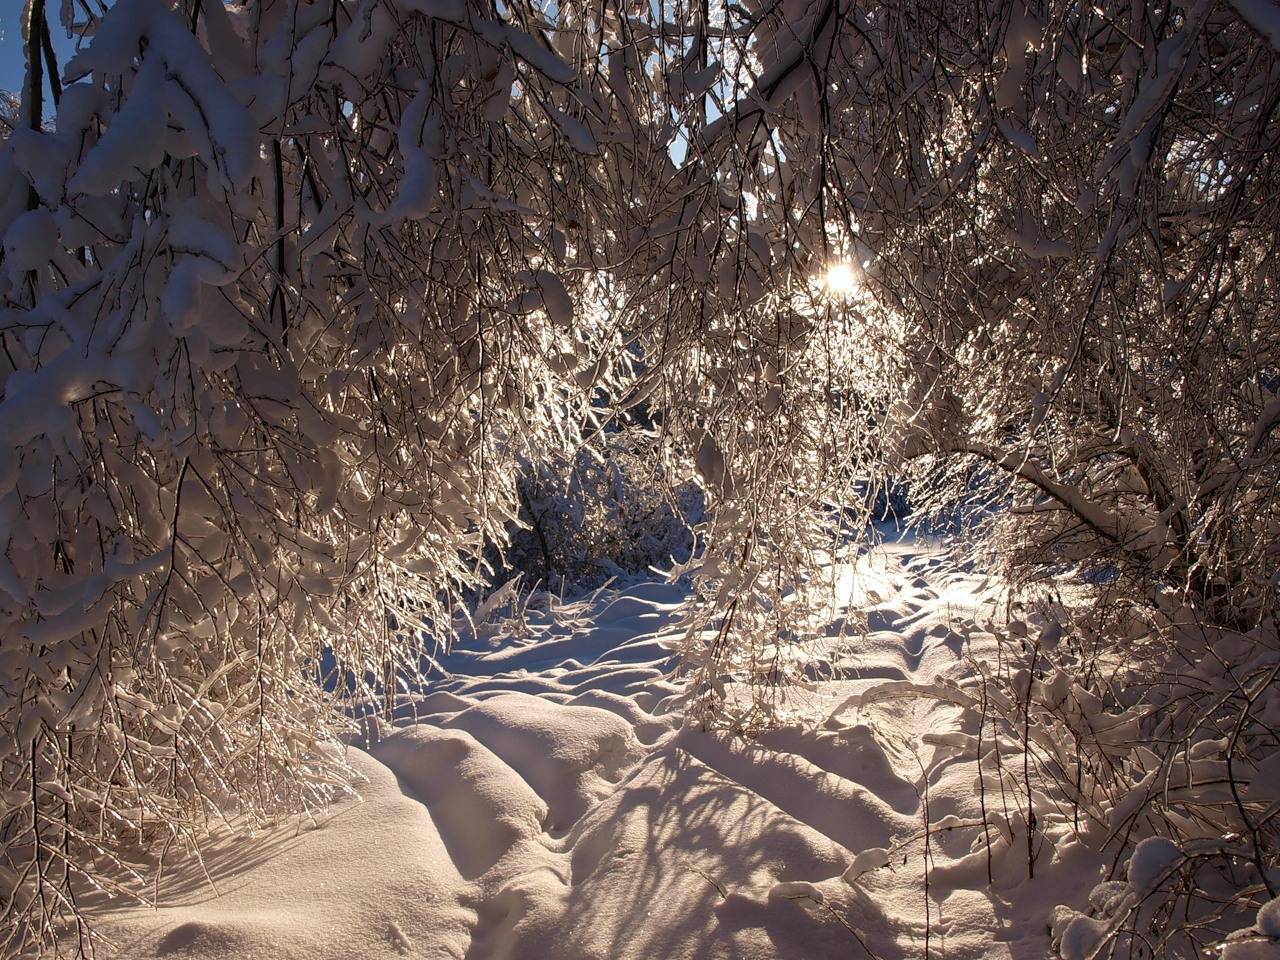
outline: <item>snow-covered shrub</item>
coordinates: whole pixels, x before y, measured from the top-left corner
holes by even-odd
[[[527,586],[538,583],[563,595],[594,589],[609,581],[652,576],[655,569],[664,570],[689,561],[693,545],[691,525],[702,521],[704,506],[702,490],[690,479],[666,478],[655,438],[636,428],[604,434],[597,444],[585,445],[573,455],[528,463],[516,481],[520,504],[517,528],[511,531],[496,579],[502,582],[518,572]]]
[[[1005,646],[999,661],[979,664],[976,680],[966,688],[967,706],[979,723],[983,790],[1013,807],[1023,849],[1002,867],[1030,877],[1054,868],[1055,848],[1081,843],[1108,867],[1086,909],[1062,907],[1054,916],[1054,943],[1063,958],[1196,956],[1220,946],[1229,932],[1246,927],[1276,882],[1280,757],[1272,724],[1280,708],[1274,636],[1248,635],[1196,621],[1185,607],[1161,616],[1127,597],[1102,606],[1084,592],[1072,598],[1044,598],[1019,608],[1002,632]]]

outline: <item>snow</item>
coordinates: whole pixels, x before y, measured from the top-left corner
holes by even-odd
[[[549,318],[557,324],[567,327],[571,324],[574,312],[573,302],[563,282],[553,272],[543,269],[529,271],[521,271],[516,276],[517,280],[531,288],[528,292],[522,295],[514,306],[515,312],[523,314],[539,309],[545,309]]]
[[[130,96],[101,141],[87,153],[68,189],[99,194],[114,188],[130,172],[144,173],[163,159],[162,142],[157,136],[167,119],[182,129],[196,152],[219,169],[230,186],[244,187],[257,164],[258,137],[250,112],[231,94],[186,24],[159,0],[120,0],[106,12],[91,44],[82,48],[66,67],[67,79],[77,80],[91,74],[104,75],[127,73],[144,36],[147,50]],[[125,124],[114,136],[110,134],[116,123]]]
[[[157,909],[99,900],[91,912],[122,955],[138,959],[459,957],[464,958],[808,958],[861,956],[859,941],[877,956],[918,956],[927,933],[950,959],[1047,956],[1047,923],[1054,904],[1074,904],[1061,916],[1060,943],[1067,956],[1082,955],[1101,923],[1083,915],[1103,864],[1077,844],[1043,851],[1034,881],[1026,879],[1025,834],[1015,819],[992,818],[993,885],[980,823],[971,728],[960,705],[922,695],[925,690],[952,690],[971,668],[964,655],[986,642],[969,625],[994,612],[994,602],[976,578],[940,574],[915,547],[899,545],[839,573],[851,599],[876,603],[874,620],[850,657],[831,648],[830,679],[815,683],[793,705],[796,721],[749,741],[683,723],[671,650],[680,634],[673,617],[682,589],[659,581],[526,612],[524,626],[500,619],[501,604],[487,605],[484,629],[439,661],[443,671],[423,693],[401,697],[394,725],[371,721],[366,749],[350,746],[350,762],[367,781],[314,823],[285,823],[248,838],[221,836],[205,846],[206,881],[197,863],[171,851],[159,884]],[[1138,881],[1168,861],[1151,843],[1140,847],[1129,875]],[[929,899],[921,885],[926,790],[931,834]]]
[[[576,151],[586,154],[594,154],[597,150],[597,144],[595,138],[586,125],[579,120],[552,106],[549,110],[554,120],[569,140]]]
[[[1235,942],[1225,945],[1221,955],[1222,960],[1275,960],[1277,953],[1277,945],[1263,941],[1251,940],[1249,941]]]
[[[379,960],[403,956],[397,943],[414,942],[430,957],[462,957],[468,942],[472,915],[463,903],[467,888],[427,807],[403,793],[392,771],[361,751],[352,751],[351,763],[367,780],[360,788],[362,802],[341,804],[314,826],[302,821],[284,824],[255,836],[207,845],[203,854],[210,881],[204,880],[197,864],[185,863],[176,871],[168,862],[159,889],[159,908],[117,907],[101,915],[103,932],[115,943],[121,957],[278,958],[358,957]]]
[[[145,59],[136,79],[133,92],[119,112],[115,114],[103,136],[85,156],[68,183],[68,190],[74,194],[104,196],[159,165],[164,160],[167,117],[162,96],[165,70],[163,62],[158,56]]]
[[[1163,880],[1167,873],[1182,857],[1182,853],[1177,846],[1164,837],[1150,837],[1138,842],[1130,861],[1128,871],[1128,879],[1133,888],[1140,893],[1147,893]]]
[[[1259,909],[1256,923],[1259,933],[1267,937],[1280,939],[1280,897],[1269,901]]]
[[[1092,957],[1108,932],[1108,925],[1101,920],[1076,913],[1068,910],[1059,915],[1056,925],[1061,932],[1057,940],[1057,950],[1065,960],[1087,960]]]
[[[26,271],[42,268],[52,259],[58,237],[58,230],[53,216],[48,210],[36,209],[22,214],[14,220],[4,235],[5,262],[11,276],[17,279]]]

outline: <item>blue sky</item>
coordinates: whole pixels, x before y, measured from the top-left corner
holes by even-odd
[[[22,85],[24,69],[24,54],[22,41],[21,18],[24,6],[23,0],[0,0],[0,89],[19,91]],[[49,14],[51,30],[60,70],[75,47],[73,43],[65,38],[65,32],[57,21],[59,6],[58,0],[46,0]]]

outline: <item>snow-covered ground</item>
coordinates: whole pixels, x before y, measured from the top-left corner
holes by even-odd
[[[751,742],[682,726],[671,652],[677,588],[655,581],[593,599],[594,609],[532,614],[525,639],[485,635],[444,659],[450,676],[408,707],[417,718],[386,731],[367,752],[352,748],[352,763],[367,778],[358,801],[343,801],[321,820],[207,846],[204,872],[190,864],[168,865],[157,887],[159,909],[115,905],[95,912],[100,927],[127,957],[250,958],[648,958],[1043,958],[1049,953],[1048,922],[1053,903],[1080,903],[1101,875],[1092,854],[1066,841],[1037,852],[1036,877],[1027,879],[1025,833],[994,775],[978,791],[974,724],[943,699],[910,694],[944,679],[962,680],[995,646],[983,625],[998,614],[996,599],[974,579],[946,573],[910,544],[887,547],[850,574],[852,602],[871,607],[868,631],[796,705],[798,721]]]

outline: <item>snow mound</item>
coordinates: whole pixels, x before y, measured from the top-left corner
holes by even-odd
[[[254,837],[211,842],[203,852],[209,880],[197,864],[188,861],[176,869],[166,862],[156,909],[105,904],[95,917],[119,956],[143,960],[172,957],[187,960],[234,960],[254,958],[277,960],[396,960],[404,956],[403,942],[416,944],[418,957],[464,958],[475,916],[465,904],[466,884],[426,807],[403,794],[392,772],[362,752],[352,751],[351,763],[368,781],[360,786],[362,802],[340,802],[319,824],[288,823]]]
[[[401,730],[377,745],[372,756],[394,771],[404,792],[426,805],[461,874],[469,879],[487,871],[511,848],[538,835],[549,817],[547,804],[495,754],[464,730],[442,730],[424,724]]]
[[[1134,890],[1140,894],[1146,894],[1163,880],[1170,869],[1182,859],[1182,851],[1171,841],[1162,837],[1148,837],[1137,844],[1129,862],[1128,879]]]
[[[596,801],[608,794],[625,769],[639,758],[639,743],[630,724],[613,712],[595,707],[563,704],[516,691],[488,699],[446,720],[447,726],[467,731],[480,739],[546,801],[553,815],[548,829],[558,833],[568,828]]]

